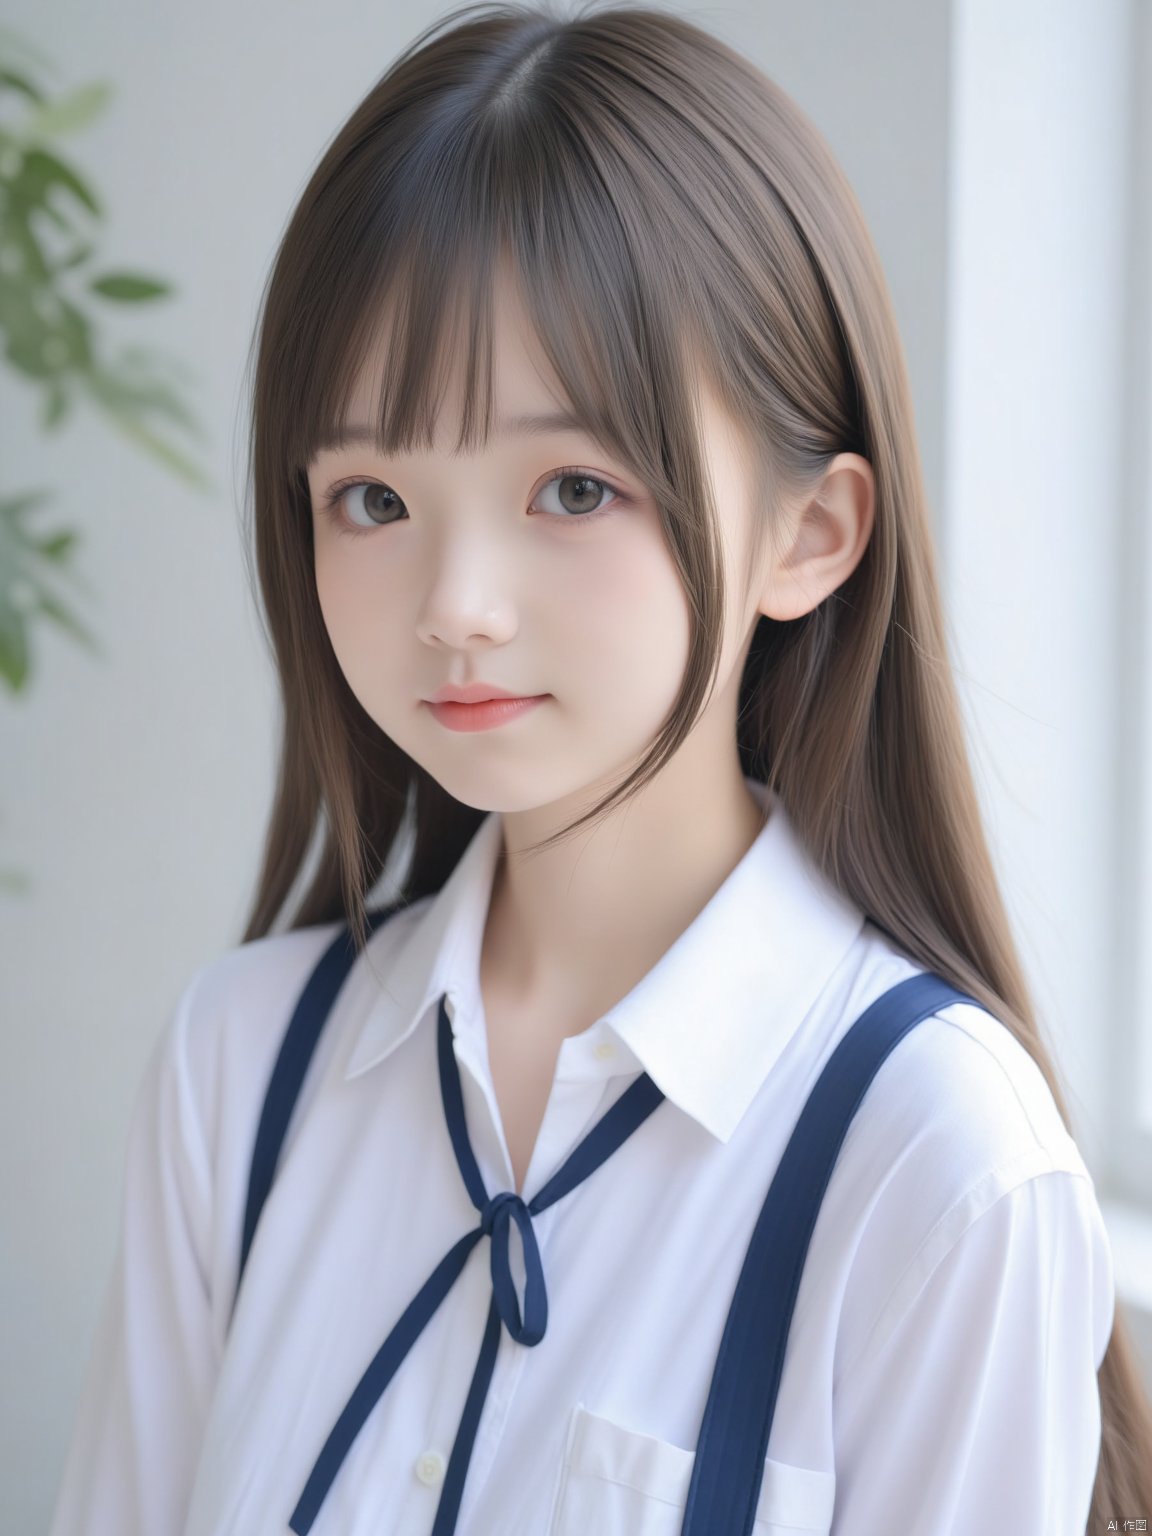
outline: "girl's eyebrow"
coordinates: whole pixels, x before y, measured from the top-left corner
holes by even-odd
[[[590,425],[573,412],[563,410],[546,413],[520,415],[498,421],[495,425],[496,437],[539,435],[545,435],[551,432],[572,431],[591,434]],[[368,424],[350,423],[324,433],[316,442],[314,453],[337,450],[352,445],[374,445],[377,440],[377,429]]]

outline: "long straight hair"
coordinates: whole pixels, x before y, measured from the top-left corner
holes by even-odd
[[[903,951],[975,998],[1006,1025],[1039,1064],[1067,1126],[1069,1117],[1055,1065],[1043,1042],[985,837],[955,691],[905,364],[886,282],[857,200],[823,137],[782,89],[736,51],[682,17],[644,6],[587,4],[565,17],[548,5],[469,4],[442,16],[399,56],[332,140],[291,215],[261,300],[251,426],[252,537],[264,619],[283,694],[279,778],[245,937],[341,919],[363,946],[366,902],[399,848],[408,850],[395,890],[403,905],[441,888],[486,813],[458,802],[370,720],[344,679],[327,636],[315,585],[307,463],[340,422],[386,308],[394,321],[379,380],[378,445],[385,455],[431,446],[445,362],[467,362],[460,448],[487,441],[491,412],[491,295],[498,263],[513,273],[542,346],[575,409],[652,492],[689,601],[692,641],[680,695],[642,761],[606,798],[540,848],[610,813],[655,776],[691,730],[716,671],[725,609],[717,518],[705,472],[693,380],[705,377],[753,448],[764,539],[777,535],[782,498],[812,494],[838,452],[863,454],[875,473],[875,529],[853,575],[809,613],[792,621],[758,620],[741,685],[737,732],[743,771],[771,786],[818,866]],[[1120,1303],[1099,1378],[1103,1435],[1088,1529],[1126,1512],[1152,1510],[1152,1417]]]

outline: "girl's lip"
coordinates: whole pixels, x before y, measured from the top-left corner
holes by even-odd
[[[539,696],[494,698],[471,704],[453,702],[429,703],[429,708],[439,723],[452,730],[465,732],[485,730],[502,724],[526,712],[551,696],[544,694]]]

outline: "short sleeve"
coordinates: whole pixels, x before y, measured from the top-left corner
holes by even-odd
[[[49,1536],[181,1536],[218,1362],[211,1324],[208,1259],[212,1193],[211,1164],[196,1103],[188,1057],[189,1014],[197,976],[186,987],[150,1055],[133,1109],[127,1141],[118,1241],[112,1273],[106,1286]]]
[[[1027,1179],[996,1198],[949,1247],[897,1318],[884,1317],[840,1375],[833,1398],[836,1498],[831,1536],[969,1536],[974,1531],[1037,1530],[1052,1536],[1084,1536],[1102,1439],[1097,1371],[1111,1331],[1115,1296],[1111,1252],[1090,1177],[1055,1169]]]

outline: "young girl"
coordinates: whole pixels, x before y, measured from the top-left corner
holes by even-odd
[[[1108,1239],[1027,991],[981,826],[949,664],[904,363],[882,274],[854,197],[821,138],[792,102],[744,58],[684,19],[648,8],[477,6],[450,13],[400,56],[329,147],[287,229],[262,310],[253,412],[254,550],[284,697],[283,759],[258,891],[243,942],[193,975],[155,1049],[132,1120],[120,1247],[56,1509],[53,1536],[749,1536],[965,1536],[1019,1529],[1071,1536],[1152,1510],[1152,1423],[1115,1295]]]

